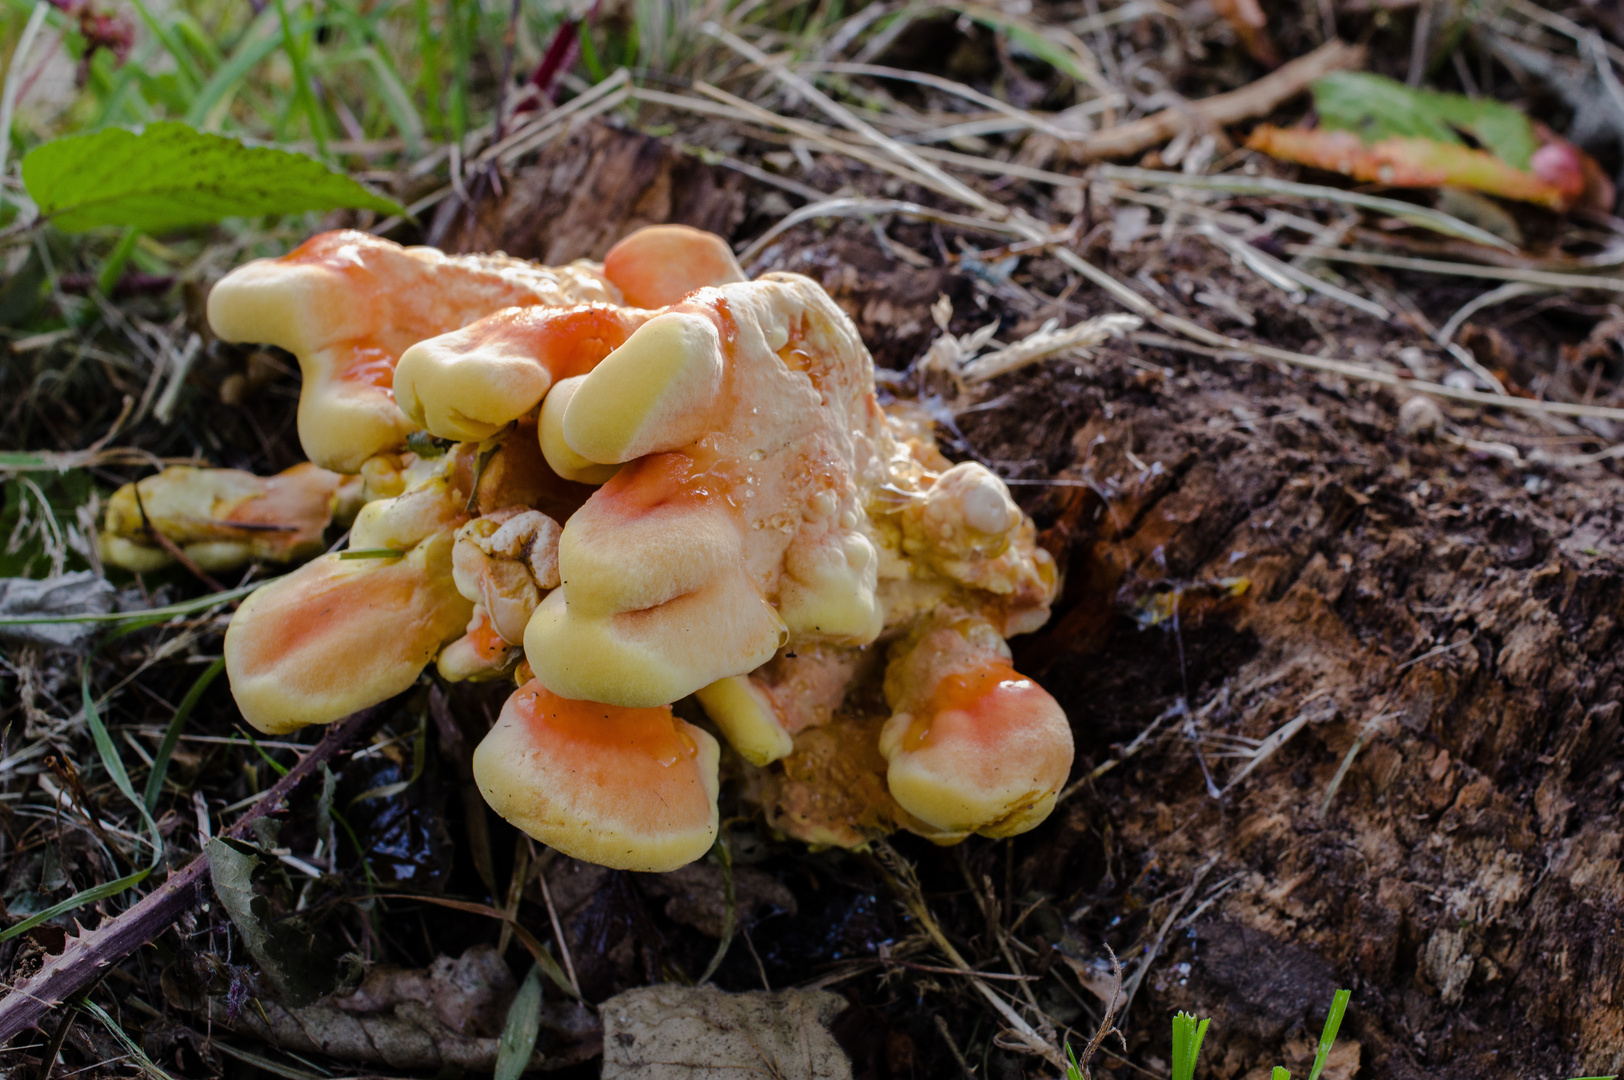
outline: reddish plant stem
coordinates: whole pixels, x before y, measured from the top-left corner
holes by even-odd
[[[91,986],[112,966],[157,937],[204,899],[209,862],[205,851],[129,909],[68,940],[63,952],[50,958],[34,976],[13,987],[0,1002],[0,1047],[39,1023],[50,1009]],[[315,746],[222,835],[235,840],[246,837],[253,822],[279,810],[300,783],[360,739],[384,714],[379,706],[356,713],[332,726]]]
[[[548,102],[556,102],[555,85],[574,65],[580,49],[579,35],[583,24],[590,27],[597,13],[601,0],[594,0],[583,19],[565,19],[560,25],[542,60],[531,76],[530,81]]]

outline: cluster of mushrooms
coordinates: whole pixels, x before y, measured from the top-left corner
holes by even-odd
[[[813,280],[782,272],[748,281],[721,238],[677,225],[636,231],[597,262],[547,267],[498,255],[452,257],[346,230],[317,236],[286,256],[240,266],[212,289],[207,316],[222,340],[276,345],[296,355],[304,375],[297,427],[310,463],[268,479],[228,470],[173,468],[117,491],[108,508],[102,549],[111,563],[146,571],[180,554],[204,568],[318,556],[254,592],[235,613],[224,640],[227,674],[244,718],[267,734],[333,721],[408,689],[432,662],[444,679],[513,679],[518,686],[473,757],[478,787],[501,817],[565,854],[616,868],[667,871],[704,856],[717,835],[720,746],[709,732],[672,711],[690,695],[745,763],[746,783],[776,829],[813,844],[855,846],[900,826],[940,842],[1024,832],[1048,815],[1073,760],[1070,726],[1054,699],[1011,667],[1006,637],[1042,626],[1056,592],[1057,569],[1001,480],[978,463],[950,464],[932,444],[929,423],[876,403],[873,363],[850,320]],[[349,521],[348,550],[319,555],[324,526]]]

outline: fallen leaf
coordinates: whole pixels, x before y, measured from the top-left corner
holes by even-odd
[[[1536,174],[1519,170],[1485,151],[1418,138],[1394,137],[1366,145],[1352,132],[1321,129],[1285,129],[1263,124],[1247,139],[1246,146],[1282,160],[1342,174],[1356,180],[1396,187],[1465,187],[1495,196],[1534,203],[1562,212],[1572,205],[1584,188],[1581,175],[1577,186],[1569,175],[1557,170],[1546,170],[1563,181],[1556,184]]]
[[[713,938],[723,937],[726,905],[723,877],[720,867],[710,862],[694,863],[669,873],[640,875],[639,880],[645,891],[667,898],[664,913],[673,920],[692,927]],[[780,913],[794,915],[798,909],[793,893],[770,875],[750,867],[736,867],[733,872],[737,917],[747,927],[767,916]]]
[[[1254,130],[1245,145],[1279,159],[1335,172],[1357,180],[1397,187],[1464,188],[1565,212],[1577,205],[1611,206],[1613,186],[1587,154],[1504,103],[1409,88],[1393,80],[1367,73],[1339,72],[1312,84],[1319,127],[1285,129],[1265,124]]]
[[[668,985],[633,989],[605,1001],[599,1009],[604,1025],[604,1059],[601,1080],[758,1080],[761,1076],[782,1080],[851,1080],[852,1066],[827,1026],[848,1004],[842,997],[825,991],[792,991],[728,994],[711,987],[692,988]]]
[[[455,960],[441,956],[427,969],[382,969],[353,993],[294,1008],[266,998],[232,1013],[225,995],[211,995],[206,1002],[211,1021],[239,1034],[296,1054],[319,1055],[358,1064],[385,1065],[394,1070],[453,1071],[491,1074],[499,1057],[499,1039],[494,1034],[513,992],[513,979],[492,946],[479,944]],[[536,1047],[528,1056],[527,1069],[557,1068],[585,1061],[600,1053],[598,1021],[586,1006],[556,999],[539,1003]],[[183,1008],[202,1009],[203,1001],[179,995],[172,1002]],[[488,994],[480,994],[473,981],[489,978]],[[446,1021],[461,1017],[465,1030],[456,1030]]]
[[[0,640],[9,644],[78,647],[86,644],[99,628],[97,622],[31,623],[21,620],[107,614],[112,610],[115,593],[113,586],[90,571],[80,571],[42,580],[19,578],[0,579]],[[12,625],[4,625],[11,620],[20,620]]]
[[[345,965],[335,962],[334,954],[305,917],[278,913],[271,897],[278,892],[291,894],[291,887],[279,864],[262,859],[258,848],[244,842],[215,837],[207,845],[213,889],[262,973],[267,977],[281,999],[291,1006],[305,1005],[330,992],[343,975]]]
[[[1311,87],[1319,128],[1354,132],[1367,144],[1395,137],[1411,137],[1464,146],[1466,138],[1518,170],[1527,170],[1542,141],[1532,121],[1518,110],[1502,102],[1410,87],[1389,78],[1365,72],[1336,72],[1315,81]]]
[[[355,1014],[382,1014],[406,1003],[425,1005],[439,1022],[461,1035],[495,1035],[503,1028],[502,1017],[516,989],[511,973],[495,949],[488,945],[475,945],[456,958],[440,955],[426,969],[383,966],[371,968],[359,986],[350,993],[328,999],[334,1007]]]

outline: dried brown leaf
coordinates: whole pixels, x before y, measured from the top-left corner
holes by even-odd
[[[755,1080],[763,1076],[784,1080],[851,1080],[851,1064],[827,1026],[847,1005],[842,997],[823,991],[727,994],[710,987],[690,988],[669,985],[634,989],[610,999],[601,1006],[604,1029],[603,1080]]]

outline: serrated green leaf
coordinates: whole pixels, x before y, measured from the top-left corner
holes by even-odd
[[[499,1041],[493,1080],[517,1080],[525,1070],[530,1060],[539,1033],[541,1008],[543,997],[539,966],[533,965],[510,1006]]]
[[[22,177],[40,213],[69,233],[100,226],[130,226],[149,233],[214,222],[226,217],[295,213],[343,208],[371,209],[386,214],[404,214],[403,207],[305,155],[266,147],[249,147],[229,137],[204,133],[178,122],[157,122],[137,131],[115,128],[59,139],[38,147],[22,160]]]
[[[271,938],[255,910],[254,870],[262,863],[253,846],[237,841],[215,837],[209,840],[207,847],[210,873],[214,892],[241,935],[250,952],[258,958],[266,952]]]
[[[1393,137],[1424,138],[1451,145],[1465,145],[1464,132],[1484,149],[1517,169],[1526,170],[1539,142],[1530,120],[1516,109],[1501,102],[1411,88],[1392,79],[1366,72],[1337,72],[1315,81],[1311,88],[1321,128],[1354,132],[1367,144]]]
[[[331,990],[343,973],[333,962],[334,947],[299,913],[278,916],[277,911],[290,909],[292,888],[278,862],[264,857],[262,850],[245,842],[216,837],[206,846],[213,890],[261,971],[275,987],[281,1000],[292,1007],[311,1003]]]

